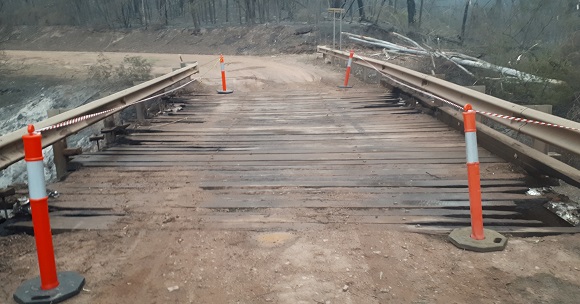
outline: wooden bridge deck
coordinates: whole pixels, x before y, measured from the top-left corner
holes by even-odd
[[[399,99],[381,88],[345,91],[333,91],[324,93],[300,92],[237,93],[225,96],[191,96],[173,101],[185,107],[173,115],[155,117],[150,125],[131,132],[120,144],[101,152],[81,155],[74,159],[85,167],[65,181],[53,186],[63,194],[54,204],[65,216],[53,213],[53,230],[83,229],[102,221],[84,216],[81,208],[112,212],[104,214],[112,221],[128,209],[138,214],[162,217],[170,210],[178,209],[191,220],[218,229],[242,229],[265,230],[279,228],[295,229],[331,224],[362,224],[431,233],[446,232],[453,228],[469,226],[469,208],[463,135],[431,117],[399,103]],[[557,221],[536,218],[535,213],[547,199],[524,195],[527,188],[524,174],[517,172],[506,162],[480,148],[485,224],[504,232],[560,232]],[[81,224],[71,219],[71,209],[80,214]]]

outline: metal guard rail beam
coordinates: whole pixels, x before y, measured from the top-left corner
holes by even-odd
[[[519,105],[457,85],[438,78],[421,73],[393,64],[361,56],[355,56],[353,60],[357,64],[371,68],[376,68],[395,78],[412,86],[453,102],[463,107],[469,102],[475,110],[513,116],[580,129],[580,123],[568,120]],[[527,123],[515,123],[509,120],[486,116],[501,124],[537,139],[580,156],[580,135],[578,131],[560,128],[550,127]],[[343,59],[348,61],[349,53],[332,49],[325,46],[318,46],[318,52]]]
[[[179,82],[199,72],[197,63],[194,63],[165,75],[113,94],[111,95],[52,117],[34,124],[36,129],[40,129],[49,126],[77,117],[116,108],[136,102]],[[24,158],[22,136],[27,133],[27,127],[25,127],[1,137],[0,138],[0,171]],[[79,122],[68,126],[53,130],[43,131],[42,144],[43,148],[47,147],[58,141],[78,132],[83,129],[103,119],[120,111],[120,110],[115,111]]]

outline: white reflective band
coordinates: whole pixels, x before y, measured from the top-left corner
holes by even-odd
[[[26,165],[27,165],[28,179],[29,195],[30,199],[41,199],[47,197],[46,191],[44,171],[44,166],[43,161],[34,161],[32,162],[27,162]]]
[[[221,63],[221,70],[224,71],[225,69],[225,63]]]
[[[352,62],[352,58],[349,58],[348,62],[347,66],[348,64],[348,67],[351,67]]]
[[[479,162],[478,156],[478,152],[477,141],[476,132],[466,132],[465,135],[466,149],[467,159],[467,163],[474,163]]]

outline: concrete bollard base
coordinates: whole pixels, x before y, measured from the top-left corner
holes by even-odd
[[[46,304],[59,303],[71,298],[80,293],[85,283],[85,279],[79,274],[75,272],[68,271],[64,272],[59,272],[57,275],[59,283],[59,286],[53,289],[47,290],[42,290],[40,286],[41,285],[39,277],[26,281],[20,285],[13,295],[15,301],[20,304]]]
[[[476,240],[471,237],[472,229],[470,226],[465,228],[459,228],[452,231],[449,236],[449,240],[457,247],[463,249],[478,252],[486,252],[501,251],[506,248],[508,239],[501,234],[495,231],[488,229],[484,229],[485,240]]]
[[[234,92],[233,90],[228,90],[224,91],[222,90],[218,90],[217,93],[220,94],[230,94]]]

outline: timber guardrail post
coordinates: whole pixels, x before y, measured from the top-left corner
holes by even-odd
[[[104,128],[105,129],[114,129],[115,125],[115,120],[113,115],[108,117],[107,117],[103,120]],[[105,145],[108,146],[114,143],[115,139],[116,136],[114,131],[110,131],[112,132],[106,132],[104,133],[105,139]]]
[[[139,103],[135,105],[136,117],[138,123],[140,124],[144,124],[146,119],[146,111],[145,106],[143,103]]]
[[[56,142],[52,145],[53,149],[54,163],[57,176],[57,179],[61,180],[60,179],[66,176],[68,169],[67,158],[64,154],[65,149],[68,147],[66,138],[63,139]],[[51,109],[47,111],[48,117],[53,117],[65,111],[58,109]]]
[[[53,156],[53,160],[57,177],[57,180],[61,180],[65,178],[68,174],[69,170],[69,159],[71,156],[78,155],[82,153],[82,148],[69,148],[67,143],[67,139],[66,137],[52,144]],[[49,118],[68,111],[69,110],[63,109],[50,109],[46,112]]]

